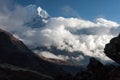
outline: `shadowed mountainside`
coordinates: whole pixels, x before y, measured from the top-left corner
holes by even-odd
[[[24,45],[23,42],[17,39],[9,33],[5,31],[0,29],[0,47],[1,45],[0,50],[0,62],[1,64],[4,63],[10,64],[16,66],[27,69],[33,70],[38,72],[42,74],[48,75],[53,77],[60,74],[63,74],[64,72],[59,66],[53,63],[43,60],[40,58]]]
[[[8,64],[0,64],[0,80],[19,80],[17,79],[22,80],[53,80],[53,78],[47,75],[45,75],[35,71],[22,68],[18,67]]]

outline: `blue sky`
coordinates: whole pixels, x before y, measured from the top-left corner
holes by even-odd
[[[82,18],[88,20],[93,20],[97,18],[97,17],[101,17],[111,20],[115,21],[120,22],[120,0],[14,0],[14,3],[20,4],[25,6],[31,4],[35,4],[42,7],[44,9],[52,16],[58,17],[56,16],[71,17],[77,17]]]

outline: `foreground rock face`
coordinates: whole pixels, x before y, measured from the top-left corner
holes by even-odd
[[[114,38],[110,40],[110,43],[106,44],[104,51],[106,55],[107,56],[115,61],[120,64],[120,33],[119,36]]]

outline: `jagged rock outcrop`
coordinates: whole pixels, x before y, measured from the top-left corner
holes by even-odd
[[[120,80],[120,66],[110,65],[104,65],[100,62],[94,58],[90,58],[90,61],[87,67],[87,70],[79,72],[79,74],[78,72],[74,78],[74,80]]]
[[[104,76],[103,65],[103,64],[94,58],[90,58],[89,64],[87,66],[87,70],[79,72],[77,75],[76,73],[75,80],[105,80],[103,74]]]
[[[40,58],[29,49],[23,44],[23,42],[17,39],[9,33],[5,31],[0,29],[0,64],[6,63],[9,64],[23,68],[30,70],[33,70],[38,72],[42,74],[48,75],[53,77],[59,74],[63,74],[64,72],[58,65],[51,63],[47,61],[43,60]]]
[[[120,33],[119,36],[114,38],[110,40],[110,43],[106,44],[104,51],[106,55],[107,56],[113,60],[120,64]]]
[[[94,71],[100,70],[103,66],[103,64],[99,61],[94,58],[90,58],[89,64],[87,66],[87,70],[94,73]]]

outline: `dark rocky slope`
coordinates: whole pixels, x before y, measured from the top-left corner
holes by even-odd
[[[57,59],[50,58],[46,58],[42,56],[39,57],[43,59],[43,60],[51,62],[57,65],[63,69],[64,71],[73,75],[74,75],[78,72],[86,68],[83,67],[85,66],[80,65],[70,61],[68,61]]]
[[[87,70],[86,71],[82,71],[76,74],[75,78],[73,79],[76,80],[120,80],[120,66],[110,65],[104,65],[100,62],[94,58],[91,58],[89,63],[87,67]]]
[[[49,76],[42,74],[39,73],[35,71],[22,68],[17,67],[9,64],[0,64],[0,80],[53,80],[53,78]]]
[[[36,71],[42,74],[48,75],[53,77],[59,74],[63,74],[64,72],[60,67],[55,64],[51,63],[47,61],[43,60],[37,56],[29,49],[23,44],[24,43],[14,37],[9,33],[5,31],[0,29],[0,62],[1,64],[5,63],[9,64],[23,68]]]

